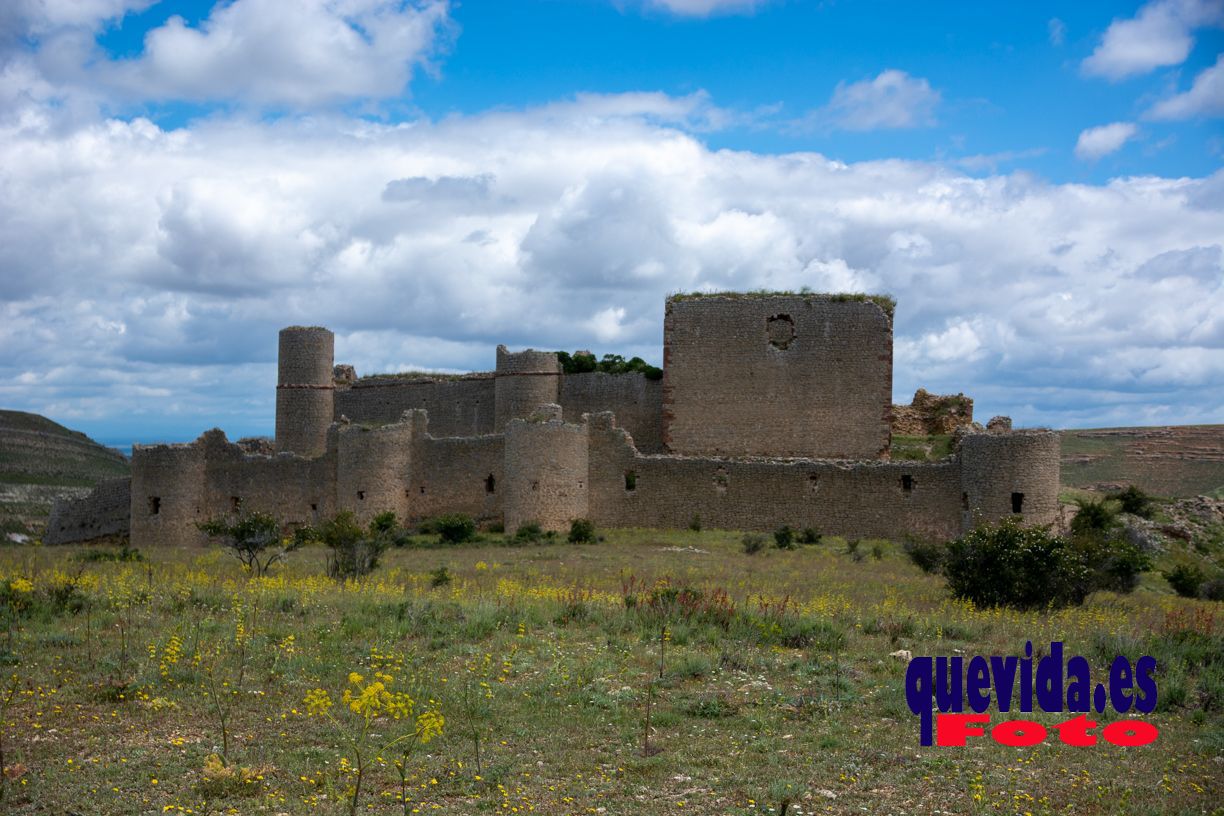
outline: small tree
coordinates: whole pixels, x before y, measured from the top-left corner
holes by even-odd
[[[1193,598],[1199,595],[1200,588],[1206,579],[1204,572],[1197,565],[1187,564],[1178,564],[1168,571],[1162,574],[1179,596]]]
[[[351,511],[343,511],[324,523],[317,532],[318,539],[330,550],[327,567],[329,577],[339,579],[358,578],[370,574],[378,565],[380,557],[392,543],[399,527],[394,513],[388,512],[377,515],[369,526],[368,532],[362,528]]]
[[[1078,535],[1093,533],[1104,534],[1110,532],[1117,522],[1117,514],[1115,509],[1105,500],[1076,499],[1078,509],[1070,525],[1072,533]]]
[[[777,529],[773,534],[775,545],[778,549],[782,549],[787,550],[794,549],[795,543],[795,532],[789,525],[785,525]]]
[[[469,516],[461,514],[451,514],[439,517],[434,522],[434,527],[442,542],[452,544],[463,543],[475,539],[477,530],[474,520]]]
[[[247,574],[257,577],[265,575],[271,566],[302,545],[307,538],[296,534],[291,538],[282,538],[280,522],[272,515],[256,511],[242,514],[233,519],[225,518],[212,519],[198,524],[197,528],[211,538],[219,540],[229,553],[239,560]]]
[[[1142,518],[1149,519],[1153,516],[1154,510],[1151,497],[1141,489],[1132,484],[1121,490],[1111,494],[1110,498],[1117,500],[1120,504],[1122,512],[1134,515]]]

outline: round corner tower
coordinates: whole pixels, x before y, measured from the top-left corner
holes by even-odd
[[[495,430],[502,431],[509,420],[529,417],[539,406],[558,403],[559,397],[561,367],[556,353],[529,349],[521,352],[512,353],[503,345],[497,348],[495,379]]]
[[[279,334],[278,373],[275,432],[276,449],[310,457],[320,456],[326,452],[328,430],[334,416],[334,334],[325,328],[296,326],[282,329]]]
[[[1059,509],[1060,469],[1060,438],[1057,432],[1040,430],[1026,430],[1006,433],[975,433],[966,435],[961,441],[960,452],[962,487],[962,507],[965,512],[964,529],[968,530],[980,521],[994,521],[1010,515],[1021,515],[1027,524],[1049,524],[1056,521]]]

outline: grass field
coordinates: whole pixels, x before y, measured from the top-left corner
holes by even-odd
[[[1154,573],[1130,596],[1096,595],[1085,607],[1048,614],[975,609],[946,598],[942,579],[922,574],[892,543],[865,541],[854,557],[843,540],[746,556],[734,532],[612,531],[601,544],[391,550],[370,581],[340,585],[323,577],[323,549],[299,550],[264,579],[247,580],[221,550],[149,549],[146,563],[102,563],[81,561],[79,548],[3,548],[0,560],[8,633],[3,643],[3,714],[4,812],[20,814],[235,813],[346,813],[361,764],[360,813],[725,814],[786,813],[1219,813],[1224,797],[1224,639],[1220,604],[1176,598]],[[1054,639],[1090,659],[1096,679],[1115,654],[1157,656],[1160,708],[1145,718],[1162,730],[1156,744],[1138,748],[1062,746],[1053,734],[1034,748],[1006,748],[979,738],[965,748],[922,748],[902,690],[906,664],[889,653],[906,648],[915,654],[1022,654],[1027,639],[1040,650]],[[441,736],[384,745],[412,732],[425,711],[444,717]],[[1048,726],[1067,716],[1036,714]]]

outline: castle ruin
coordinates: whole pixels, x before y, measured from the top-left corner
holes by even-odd
[[[289,327],[280,332],[274,451],[259,452],[212,429],[188,445],[136,446],[131,461],[130,534],[133,546],[201,543],[198,522],[247,509],[272,513],[287,525],[311,524],[346,509],[365,522],[384,510],[410,521],[454,512],[503,523],[508,531],[528,522],[559,530],[581,517],[605,527],[687,528],[696,516],[706,528],[770,530],[786,525],[853,537],[956,536],[981,521],[1019,513],[1028,523],[1052,523],[1058,509],[1059,437],[1045,430],[960,430],[953,454],[939,461],[890,461],[893,330],[891,301],[863,296],[800,294],[675,295],[666,302],[662,380],[640,374],[563,373],[556,352],[497,350],[495,371],[451,377],[356,377],[352,366],[333,364],[333,333],[320,327]]]

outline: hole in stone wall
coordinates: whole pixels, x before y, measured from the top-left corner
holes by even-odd
[[[491,494],[495,493],[495,478],[493,474],[489,474],[484,481],[486,493]]]
[[[538,491],[539,487],[539,482],[537,481],[533,481],[531,486],[531,490],[534,491]]]
[[[967,511],[969,508],[969,494],[966,492],[962,492],[961,501],[962,509]]]
[[[624,473],[624,480],[625,490],[628,492],[632,492],[636,490],[636,486],[637,476],[635,471],[629,470]]]
[[[726,466],[718,466],[715,471],[713,479],[713,484],[717,493],[721,494],[725,494],[727,490],[729,482],[729,474]]]
[[[150,515],[155,515],[159,514],[161,501],[160,497],[154,496],[148,497],[148,511]]]
[[[1013,492],[1011,495],[1011,505],[1012,513],[1018,514],[1023,512],[1024,493],[1020,492]]]
[[[237,512],[241,510],[243,499],[238,496],[231,496],[231,507],[234,512]]]
[[[419,491],[421,495],[425,495],[426,493],[426,487],[422,484],[419,489]]]
[[[312,513],[317,513],[318,511],[318,507],[317,503],[313,503],[310,505],[310,509]]]
[[[904,492],[909,493],[913,491],[914,483],[912,475],[906,474],[901,476],[901,485]]]
[[[808,479],[808,488],[810,493],[815,494],[819,491],[819,476],[816,474],[809,474]]]
[[[793,320],[788,314],[780,314],[767,318],[766,323],[766,333],[769,345],[780,350],[786,350],[795,338],[796,334]]]
[[[357,496],[358,500],[364,500],[366,496],[366,492],[361,490],[357,491]]]

